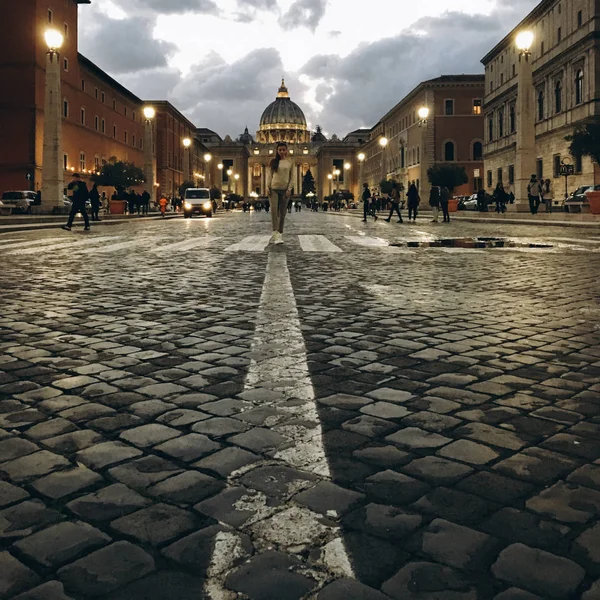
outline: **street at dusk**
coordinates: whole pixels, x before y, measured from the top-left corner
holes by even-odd
[[[288,215],[283,245],[271,246],[269,214],[218,211],[213,219],[157,219],[94,227],[1,234],[0,405],[0,598],[56,600],[96,598],[125,599],[377,600],[598,599],[598,517],[600,513],[599,375],[600,371],[600,236],[596,228],[463,222],[432,224],[426,214],[414,224],[363,223],[357,215],[302,212]],[[476,248],[483,238],[495,238],[495,248]]]

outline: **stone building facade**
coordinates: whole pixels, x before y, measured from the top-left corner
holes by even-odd
[[[485,187],[490,193],[500,180],[508,190],[513,189],[515,182],[519,56],[515,41],[516,35],[523,30],[531,30],[534,35],[531,57],[533,70],[534,101],[531,114],[522,116],[535,121],[535,153],[537,176],[551,181],[555,199],[565,195],[565,180],[558,175],[561,163],[565,158],[575,166],[575,175],[568,180],[568,192],[581,185],[593,184],[599,178],[598,167],[588,158],[570,157],[568,149],[569,144],[565,139],[578,124],[600,114],[600,5],[597,0],[542,0],[527,17],[482,59],[485,69]]]
[[[432,166],[442,163],[451,163],[465,168],[469,182],[453,191],[457,195],[470,194],[478,188],[483,166],[483,113],[484,79],[482,75],[446,75],[421,83],[384,116],[371,130],[370,140],[361,151],[366,155],[364,167],[364,181],[372,188],[377,188],[382,179],[393,179],[402,183],[407,190],[409,182],[415,182],[419,188],[423,197],[427,197],[430,189],[426,171]],[[424,123],[419,117],[418,112],[421,107],[429,108],[429,116]],[[381,147],[380,140],[385,137],[388,141],[387,146]]]

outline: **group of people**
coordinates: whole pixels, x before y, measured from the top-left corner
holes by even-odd
[[[530,211],[532,215],[537,214],[541,203],[543,202],[546,208],[546,212],[552,212],[552,206],[553,194],[550,179],[542,180],[538,180],[537,175],[533,173],[527,188]]]
[[[118,200],[125,201],[126,213],[133,214],[148,214],[150,209],[150,202],[151,198],[150,193],[146,190],[142,193],[137,193],[133,190],[129,191],[124,190],[120,192],[116,192],[112,195],[111,200]]]
[[[71,230],[75,216],[80,212],[83,217],[85,226],[83,230],[90,231],[90,221],[87,210],[87,202],[90,201],[91,215],[91,221],[100,221],[99,212],[103,202],[106,202],[106,196],[104,192],[100,195],[97,184],[94,184],[91,190],[88,190],[87,185],[78,172],[72,175],[72,181],[68,184],[67,188],[70,193],[71,206],[67,223],[62,228],[69,231]]]
[[[373,193],[369,188],[368,184],[364,183],[361,198],[363,202],[363,222],[366,222],[369,216],[373,217],[375,221],[379,218],[377,214],[380,211],[383,204],[381,198]],[[385,221],[389,223],[396,212],[398,219],[397,223],[404,223],[401,211],[404,207],[404,202],[401,198],[402,189],[399,183],[392,181],[392,188],[389,194],[389,216]],[[408,218],[409,222],[416,222],[419,204],[421,200],[418,189],[414,181],[409,184],[406,194],[406,204],[408,208]]]

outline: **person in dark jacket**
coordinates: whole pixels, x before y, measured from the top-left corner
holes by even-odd
[[[398,223],[403,223],[402,216],[400,210],[400,188],[398,182],[393,182],[392,190],[390,195],[391,205],[389,217],[385,220],[389,223],[394,213],[394,211],[397,212],[399,218]]]
[[[432,186],[430,192],[429,200],[429,204],[432,208],[433,214],[433,218],[432,223],[438,223],[439,211],[441,197],[440,190],[439,186]]]
[[[416,222],[417,215],[420,198],[418,189],[413,181],[409,187],[407,194],[408,214],[409,221]]]
[[[493,199],[496,204],[496,212],[500,214],[506,212],[506,204],[508,196],[505,191],[502,183],[498,182],[493,194]]]
[[[442,209],[443,215],[443,222],[450,222],[449,210],[448,208],[449,204],[450,196],[451,195],[449,189],[445,186],[440,187],[440,205]]]
[[[367,217],[370,213],[376,221],[378,217],[375,213],[370,190],[367,183],[363,183],[363,191],[361,196],[363,203],[363,222],[367,222]]]
[[[86,203],[89,198],[89,194],[86,183],[81,178],[79,173],[73,173],[72,180],[68,185],[68,189],[71,193],[71,209],[67,224],[62,227],[64,229],[70,231],[76,214],[81,213],[83,217],[86,231],[90,230],[89,219],[86,208]]]
[[[487,212],[487,202],[485,190],[482,188],[477,191],[477,204],[479,212]]]
[[[97,184],[94,184],[92,189],[89,193],[89,198],[91,203],[91,207],[92,221],[100,221],[99,214],[101,203],[100,198],[100,194],[98,190]]]

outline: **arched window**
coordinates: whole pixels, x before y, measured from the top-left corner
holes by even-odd
[[[583,102],[583,78],[584,78],[582,69],[578,69],[576,74],[575,83],[575,104],[578,105]]]
[[[473,143],[473,160],[476,161],[481,161],[483,158],[483,145],[481,142],[477,141]]]
[[[253,176],[256,177],[260,177],[261,175],[261,165],[257,163],[255,163],[253,167]]]
[[[538,120],[540,121],[544,119],[544,99],[545,101],[544,95],[544,91],[539,89],[537,101],[538,107]]]
[[[554,93],[555,97],[555,113],[557,114],[562,111],[562,89],[561,80],[556,81]]]
[[[444,144],[444,160],[447,161],[454,161],[455,159],[455,146],[453,142],[449,141]]]

